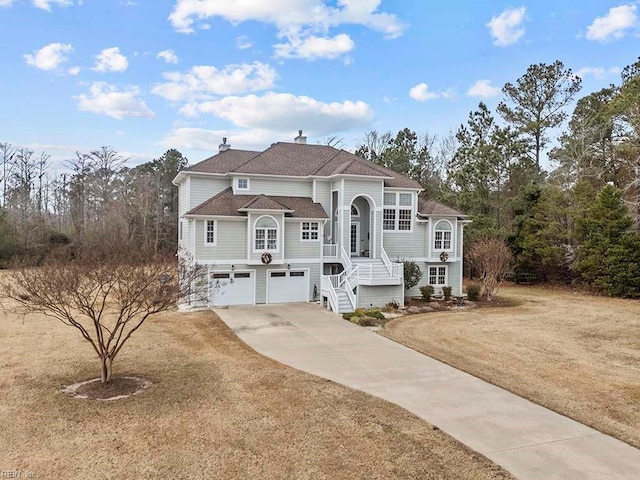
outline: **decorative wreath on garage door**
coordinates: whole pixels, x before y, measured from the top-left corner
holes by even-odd
[[[268,252],[264,252],[261,257],[261,260],[263,264],[270,264],[272,261],[272,255]]]

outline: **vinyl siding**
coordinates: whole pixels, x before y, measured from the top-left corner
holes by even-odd
[[[287,268],[285,267],[268,265],[270,266],[252,266],[248,267],[256,270],[256,304],[262,304],[266,303],[267,279],[268,270],[282,270]],[[316,284],[319,293],[320,289],[320,263],[316,264],[298,264],[292,265],[290,270],[309,269],[310,280],[309,283],[309,299],[313,302],[313,288]]]
[[[246,221],[231,221],[217,220],[216,245],[214,246],[204,244],[204,231],[206,221],[198,220],[196,223],[196,236],[195,240],[196,248],[195,256],[198,261],[222,261],[225,259],[238,259],[247,257],[247,225]]]
[[[367,308],[371,306],[378,307],[382,307],[393,300],[402,306],[404,303],[404,285],[382,286],[371,286],[361,285],[358,286],[357,305],[358,307]]]
[[[260,194],[276,196],[283,196],[312,197],[312,180],[291,180],[271,178],[264,178],[248,177],[250,180],[248,191],[243,191],[238,193],[255,195]]]
[[[420,287],[428,284],[428,267],[433,266],[441,266],[445,265],[448,267],[447,272],[447,281],[446,285],[452,287],[452,295],[462,295],[462,286],[460,282],[460,274],[461,262],[457,261],[452,262],[443,263],[433,262],[429,263],[421,262],[417,262],[423,273],[423,275],[418,285],[406,291],[406,297],[421,297]],[[436,288],[434,294],[439,295],[442,293],[440,288]]]
[[[190,181],[190,200],[188,210],[193,209],[212,197],[231,186],[231,181],[229,178],[209,177],[198,177],[193,175],[189,177]]]
[[[319,227],[319,241],[301,241],[301,222],[287,221],[285,224],[285,259],[306,258],[320,258],[320,252],[322,237],[322,226],[321,221]]]
[[[429,230],[429,224],[423,223],[414,223],[413,233],[386,232],[383,234],[384,238],[384,248],[391,260],[400,259],[425,258],[428,256],[428,245],[429,239],[427,238]]]
[[[316,180],[316,191],[315,202],[322,204],[323,207],[328,216],[331,217],[331,182],[327,181]]]

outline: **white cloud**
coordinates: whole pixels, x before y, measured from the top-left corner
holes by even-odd
[[[124,72],[128,67],[128,61],[127,57],[121,54],[118,47],[110,47],[102,50],[96,57],[96,63],[93,69],[94,71],[103,72]]]
[[[213,153],[217,151],[223,137],[227,137],[233,148],[261,150],[278,139],[279,135],[275,132],[268,130],[259,129],[241,130],[234,129],[228,130],[210,130],[199,128],[182,127],[173,129],[160,143],[167,148],[188,149],[205,151]],[[281,134],[281,140],[291,141],[292,135],[289,131],[288,137]]]
[[[74,76],[79,74],[81,70],[81,68],[77,66],[75,66],[68,69],[67,72],[69,75],[73,75]]]
[[[287,40],[274,46],[281,56],[307,58],[336,58],[340,53],[330,55],[312,55],[308,57],[297,53],[296,45],[301,44],[316,52],[332,46],[331,51],[343,53],[352,49],[352,44],[347,48],[346,35],[331,38],[327,36],[329,29],[343,25],[361,25],[381,33],[388,38],[395,38],[401,36],[405,27],[394,14],[377,11],[382,0],[338,0],[336,5],[332,5],[326,0],[247,0],[239,2],[232,2],[228,0],[177,0],[169,19],[176,30],[185,33],[193,33],[196,26],[203,29],[203,21],[210,18],[219,17],[233,24],[249,21],[255,21],[275,25],[278,31],[278,37]],[[283,46],[286,52],[290,55],[282,55]],[[327,41],[333,41],[332,45],[326,46]]]
[[[430,92],[427,83],[420,83],[412,87],[409,91],[409,96],[417,101],[422,102],[440,97],[440,94],[434,92]]]
[[[518,41],[525,34],[525,29],[522,25],[525,19],[526,9],[524,6],[517,8],[509,8],[505,10],[496,17],[495,16],[485,25],[489,28],[490,33],[494,40],[493,44],[497,46],[508,46]]]
[[[253,44],[249,38],[245,36],[240,36],[236,38],[236,45],[238,49],[243,50],[251,48]]]
[[[601,67],[582,67],[575,72],[575,76],[576,75],[581,78],[584,78],[588,76],[591,76],[597,79],[603,79],[607,75],[615,75],[621,72],[620,67],[612,67],[608,69]]]
[[[122,119],[126,117],[141,117],[152,118],[155,114],[146,106],[145,102],[137,98],[140,93],[139,87],[135,86],[126,87],[124,90],[118,90],[116,87],[105,82],[93,82],[89,90],[89,94],[82,94],[74,97],[78,102],[78,108],[82,111],[89,111],[98,114],[103,114],[116,119]]]
[[[260,96],[253,95],[243,96],[230,96],[214,101],[186,105],[180,112],[186,115],[210,114],[229,121],[237,127],[283,131],[296,131],[301,127],[311,135],[324,136],[335,132],[367,127],[373,121],[373,113],[369,105],[361,101],[350,101],[326,103],[306,96],[297,96],[287,93],[276,93],[270,92]]]
[[[472,97],[491,98],[500,95],[501,89],[497,87],[492,86],[490,80],[483,79],[477,81],[471,86],[467,92],[467,95]]]
[[[73,6],[73,0],[33,0],[32,2],[35,7],[48,11],[51,11],[51,5],[54,4],[62,7]]]
[[[321,58],[330,59],[334,59],[352,50],[356,46],[348,34],[339,34],[334,37],[321,37],[311,35],[303,38],[292,36],[287,42],[274,45],[275,52],[275,56],[281,58],[301,58],[311,60]]]
[[[169,49],[170,50],[165,50],[158,52],[156,58],[163,59],[166,63],[177,64],[178,62],[178,58],[174,51]]]
[[[0,7],[10,7],[15,0],[0,0]]]
[[[31,54],[26,54],[23,56],[27,64],[31,65],[39,69],[49,71],[55,70],[68,60],[68,54],[72,52],[73,48],[71,44],[51,43],[34,52]]]
[[[590,40],[603,41],[622,38],[626,34],[626,30],[630,29],[638,24],[637,9],[637,5],[633,4],[629,4],[610,8],[606,16],[596,18],[591,25],[587,27],[587,31],[586,38]]]
[[[212,66],[195,66],[186,72],[169,72],[162,74],[168,82],[157,84],[153,87],[152,92],[171,101],[195,100],[208,98],[212,95],[228,95],[269,89],[273,86],[276,78],[276,72],[271,66],[258,62],[249,64],[229,65],[220,70]]]

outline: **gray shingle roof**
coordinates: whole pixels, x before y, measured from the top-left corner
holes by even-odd
[[[262,152],[229,149],[211,157],[187,169],[191,172],[216,173],[224,174],[233,173],[276,175],[299,176],[303,177],[310,176],[355,175],[379,177],[385,178],[385,187],[402,187],[416,189],[421,189],[419,183],[391,170],[368,161],[344,150],[340,150],[327,146],[278,142]]]
[[[466,217],[467,215],[454,209],[450,207],[432,200],[427,200],[420,198],[418,200],[418,215],[438,215],[449,216]]]
[[[215,196],[189,211],[187,215],[235,216],[244,216],[241,210],[284,210],[289,218],[314,218],[321,219],[328,218],[321,204],[313,202],[311,198],[303,197],[294,197],[255,195],[234,195],[231,186]]]

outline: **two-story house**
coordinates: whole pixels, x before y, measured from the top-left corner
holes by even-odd
[[[179,173],[173,181],[179,188],[179,250],[207,268],[206,295],[190,300],[214,306],[248,304],[318,301],[337,312],[351,311],[358,307],[381,306],[393,301],[403,304],[405,295],[420,296],[419,286],[430,284],[440,293],[442,286],[451,286],[455,295],[462,294],[463,227],[469,222],[464,214],[438,203],[420,198],[421,186],[409,178],[344,151],[327,146],[307,144],[301,130],[294,143],[278,142],[261,152],[231,149],[224,138],[217,154]],[[424,273],[419,285],[405,292],[401,261],[414,260]]]

